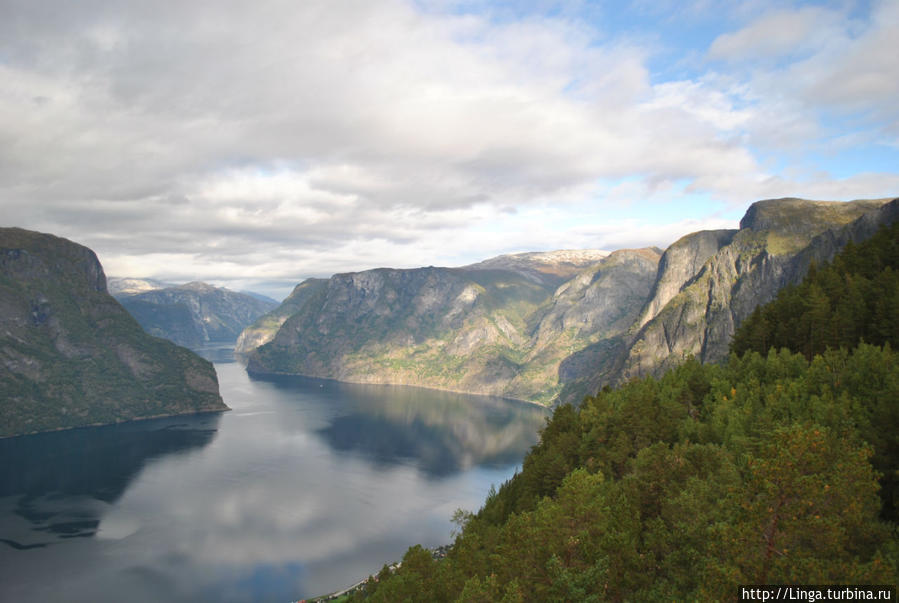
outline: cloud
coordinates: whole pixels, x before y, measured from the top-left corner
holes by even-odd
[[[681,191],[712,196],[730,208],[768,193],[775,185],[802,189],[778,164],[801,165],[808,150],[841,134],[843,141],[896,140],[896,61],[888,43],[895,38],[895,3],[878,4],[865,21],[824,6],[760,12],[747,22],[745,8],[735,12],[742,27],[717,37],[708,50],[708,63],[676,80],[659,80],[649,67],[658,48],[608,30],[605,15],[579,2],[501,9],[480,2],[328,1],[193,2],[154,6],[106,0],[77,4],[4,1],[0,35],[0,204],[7,223],[61,234],[96,248],[110,273],[140,269],[136,275],[215,279],[288,279],[380,265],[431,264],[462,256],[439,247],[465,240],[473,260],[518,246],[527,208],[569,216],[585,207],[616,210],[615,199],[605,197],[610,183],[635,177],[650,199],[682,182]],[[850,191],[846,181],[819,172],[812,189],[866,197],[882,189]],[[822,115],[831,110],[858,118],[860,132],[833,128]],[[875,187],[891,180],[882,173],[850,181]],[[532,246],[543,248],[560,238],[544,229]],[[701,13],[701,1],[673,26]],[[667,8],[652,23],[659,24],[676,14]],[[691,212],[685,195],[670,197]]]
[[[757,61],[760,57],[770,59],[791,56],[815,50],[825,45],[828,39],[843,19],[843,15],[835,10],[813,6],[806,6],[795,9],[784,9],[766,13],[738,31],[722,34],[715,39],[709,49],[709,56],[714,59],[734,61]]]

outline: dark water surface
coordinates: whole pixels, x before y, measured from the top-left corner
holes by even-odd
[[[545,413],[537,407],[496,399],[400,387],[358,386],[298,378],[251,380],[239,364],[216,364],[222,393],[232,412],[151,421],[0,440],[0,601],[288,601],[338,590],[400,558],[410,544],[433,546],[450,542],[451,517],[455,508],[478,509],[490,487],[510,477],[543,426]]]

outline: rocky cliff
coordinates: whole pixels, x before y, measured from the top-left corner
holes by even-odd
[[[168,339],[180,345],[195,348],[216,342],[228,343],[235,342],[243,329],[277,306],[276,302],[198,282],[193,282],[182,285],[144,291],[133,294],[120,293],[116,295],[120,302],[138,321],[145,330],[152,335]],[[135,279],[122,279],[126,283]]]
[[[235,354],[244,355],[272,340],[283,323],[291,316],[299,311],[309,298],[315,295],[326,286],[328,280],[311,278],[297,285],[291,293],[282,303],[272,310],[258,318],[241,332],[235,345]]]
[[[107,293],[105,275],[93,251],[61,238],[14,228],[0,228],[0,437],[165,415],[226,410],[219,393],[216,375],[210,363],[167,341],[148,336],[116,300]]]
[[[292,373],[356,382],[406,384],[548,402],[561,390],[560,365],[566,357],[593,344],[620,336],[634,320],[653,283],[659,254],[658,249],[616,251],[506,256],[464,268],[383,269],[337,275],[325,282],[315,282],[294,292],[303,295],[302,306],[285,320],[271,340],[248,355],[248,370],[259,373]],[[568,374],[578,375],[578,367],[571,367]]]
[[[612,370],[593,386],[648,374],[659,374],[691,355],[705,362],[715,362],[725,358],[735,329],[758,305],[770,302],[782,287],[799,282],[805,275],[811,262],[827,262],[850,240],[859,241],[871,236],[881,224],[891,223],[899,212],[899,200],[864,200],[845,203],[809,201],[791,198],[756,202],[750,207],[736,231],[701,232],[686,236],[667,249],[660,263],[659,277],[650,300],[630,334],[626,349],[615,362]]]

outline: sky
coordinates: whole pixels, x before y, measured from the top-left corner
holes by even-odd
[[[378,267],[459,266],[505,253],[583,248],[604,249],[668,245],[685,234],[702,229],[733,228],[753,200],[793,196],[824,201],[899,196],[899,0],[788,2],[777,0],[490,1],[480,0],[212,0],[147,2],[119,0],[0,0],[0,224],[52,233],[93,248],[108,275],[206,282],[283,298],[302,279]]]

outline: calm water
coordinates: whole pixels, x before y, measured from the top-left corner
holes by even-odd
[[[237,363],[216,364],[223,396],[232,412],[0,440],[0,601],[287,601],[340,589],[400,558],[410,544],[433,546],[451,542],[451,515],[456,508],[478,509],[491,485],[509,478],[535,439],[546,414],[539,408],[502,400],[399,387],[351,385],[296,378],[252,380]]]

